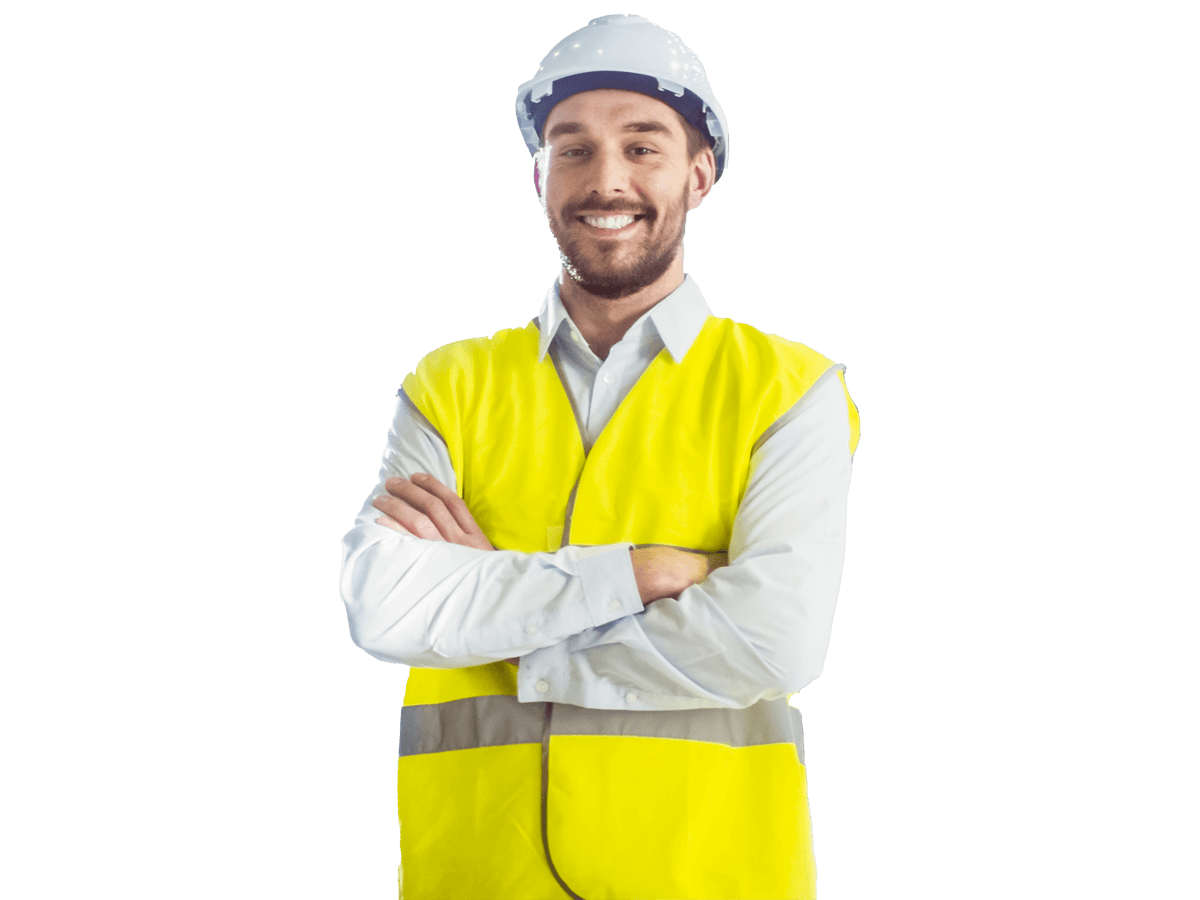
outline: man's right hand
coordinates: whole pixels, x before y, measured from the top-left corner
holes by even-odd
[[[493,546],[475,521],[466,504],[454,491],[427,473],[416,473],[410,478],[389,478],[384,483],[388,493],[375,498],[372,505],[385,515],[375,520],[378,524],[428,540],[443,541],[483,550],[494,550]]]
[[[717,568],[728,565],[727,553],[706,554],[690,552],[669,547],[646,547],[630,550],[636,582],[644,606],[656,600],[668,598],[677,599],[680,593],[688,587],[703,581]]]

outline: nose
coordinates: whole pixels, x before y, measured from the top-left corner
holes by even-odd
[[[629,166],[622,153],[616,148],[599,148],[595,152],[591,174],[591,192],[603,198],[623,196],[631,192]]]

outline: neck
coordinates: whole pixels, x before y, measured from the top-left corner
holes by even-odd
[[[610,299],[596,296],[586,291],[564,271],[560,284],[560,297],[566,310],[593,352],[601,359],[606,359],[610,350],[625,334],[634,322],[680,286],[685,281],[681,255],[667,272],[654,282],[625,297]]]

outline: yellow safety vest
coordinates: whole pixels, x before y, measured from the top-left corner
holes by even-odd
[[[398,789],[404,896],[410,900],[429,898],[812,898],[815,882],[799,713],[780,698],[746,708],[661,711],[590,710],[565,704],[517,702],[516,667],[500,662],[465,669],[412,669],[402,712]],[[711,315],[682,361],[660,352],[618,408],[591,450],[585,453],[578,421],[550,354],[539,363],[537,324],[447,346],[425,357],[404,382],[403,391],[445,441],[463,497],[483,531],[498,549],[537,552],[572,544],[658,544],[703,551],[726,551],[756,444],[834,363],[808,348]],[[857,413],[847,394],[853,451],[858,436]]]

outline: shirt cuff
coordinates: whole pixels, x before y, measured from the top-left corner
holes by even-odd
[[[581,548],[577,560],[577,564],[585,599],[591,615],[593,627],[598,627],[626,616],[642,612],[644,608],[636,582],[630,552],[634,548],[630,543]]]

